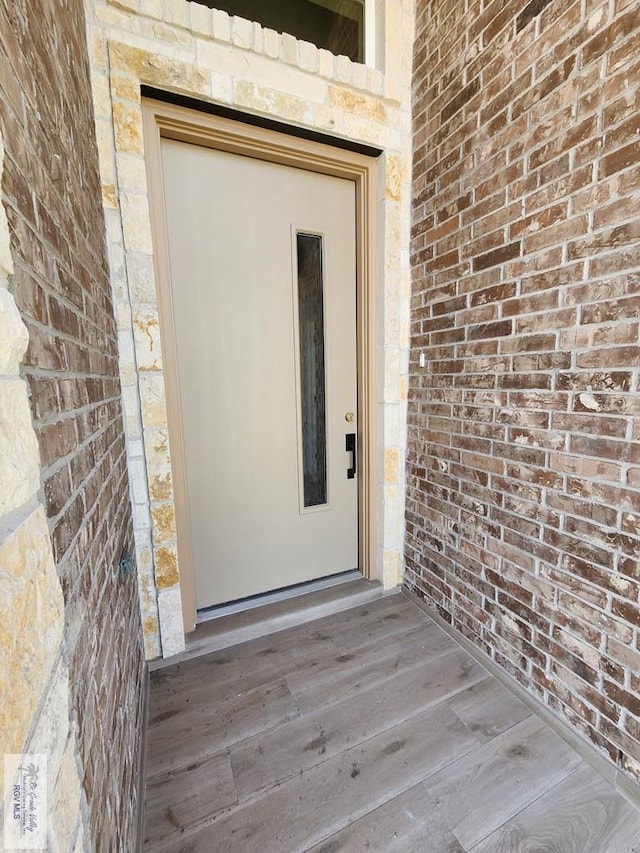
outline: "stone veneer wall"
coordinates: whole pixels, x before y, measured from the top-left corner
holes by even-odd
[[[414,76],[413,279],[409,414],[406,582],[451,623],[636,779],[640,777],[640,654],[639,650],[640,534],[640,221],[640,121],[640,5],[628,0],[422,0],[418,4]]]
[[[3,751],[48,752],[52,800],[51,849],[133,850],[140,791],[138,775],[144,666],[138,595],[135,580],[121,581],[118,566],[122,547],[132,547],[132,526],[121,409],[115,324],[107,266],[84,16],[81,0],[15,0],[0,7],[0,121],[5,148],[2,200],[7,213],[10,248],[2,247],[0,293],[0,564],[3,587],[0,620],[1,726]]]
[[[140,88],[142,84],[368,144],[383,148],[379,205],[379,411],[380,452],[378,574],[387,587],[400,582],[402,567],[406,382],[408,348],[410,140],[410,56],[413,34],[413,0],[390,0],[384,5],[384,55],[379,58],[384,73],[243,20],[186,0],[86,0],[91,22],[90,40],[103,195],[108,229],[111,274],[116,298],[127,444],[134,499],[134,523],[147,657],[172,655],[184,646],[169,444],[141,121]]]

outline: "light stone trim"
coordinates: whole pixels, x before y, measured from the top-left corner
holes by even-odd
[[[171,9],[164,10],[162,3],[143,2],[139,4],[122,0],[106,0],[107,9],[98,10],[97,15],[101,21],[120,27],[135,14],[136,31],[144,32],[151,29],[157,39],[172,44],[188,44],[190,34],[196,34],[214,42],[236,46],[253,53],[277,59],[285,65],[360,89],[382,95],[386,76],[374,65],[355,63],[345,56],[337,56],[324,49],[286,33],[280,33],[238,16],[231,16],[222,10],[208,8],[195,2],[174,2]],[[401,16],[386,13],[383,17],[378,11],[373,17],[388,18],[392,23],[396,20],[413,30],[413,3],[392,2],[389,6],[396,6],[409,15]],[[387,48],[381,52],[380,62],[388,65],[391,54]],[[379,36],[378,43],[385,44],[385,40]]]
[[[387,0],[383,16],[387,34],[382,61],[386,74],[249,22],[181,0],[166,4],[144,0],[85,0],[103,197],[119,338],[120,361],[142,616],[147,659],[178,653],[184,646],[183,626],[179,616],[180,588],[177,556],[173,486],[151,233],[139,85],[145,85],[377,147],[383,151],[378,204],[378,367],[379,504],[376,573],[388,589],[400,583],[403,569],[404,459],[405,454],[410,292],[409,245],[411,144],[410,61],[414,23],[414,0]]]
[[[25,381],[20,377],[19,367],[28,343],[28,333],[7,286],[13,271],[8,224],[4,207],[0,207],[0,753],[45,753],[48,758],[48,850],[68,852],[81,832],[87,812],[80,781],[75,734],[70,724],[68,668],[63,656],[64,608],[62,589],[57,575],[45,511],[36,498],[40,487],[40,464],[37,440],[33,429]],[[4,158],[4,147],[0,138],[0,175]]]

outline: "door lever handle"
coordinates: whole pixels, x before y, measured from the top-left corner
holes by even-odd
[[[347,478],[351,479],[355,478],[357,465],[356,433],[350,433],[345,435],[345,447],[346,451],[352,453],[352,467],[347,469]]]

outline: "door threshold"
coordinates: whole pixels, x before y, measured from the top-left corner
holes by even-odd
[[[223,604],[217,605],[197,611],[196,625],[232,614],[261,607],[273,603],[283,601],[309,593],[325,589],[358,579],[362,577],[358,569],[349,571],[298,584]]]
[[[153,671],[280,631],[371,602],[385,594],[381,582],[363,579],[358,571],[355,578],[341,576],[325,579],[323,587],[309,590],[307,585],[295,595],[281,596],[276,600],[242,609],[200,622],[194,632],[186,635],[186,648],[183,653],[169,658],[150,661],[149,668]]]

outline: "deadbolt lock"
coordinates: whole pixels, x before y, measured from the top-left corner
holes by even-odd
[[[352,412],[347,412],[345,415],[345,421],[351,424],[354,420],[354,413]]]

